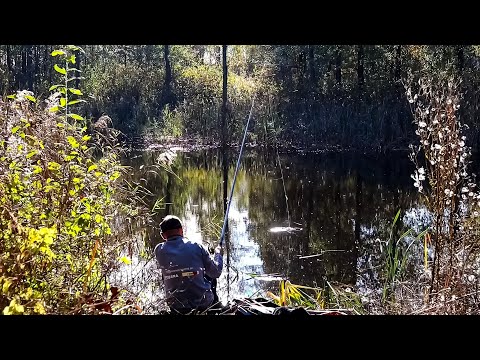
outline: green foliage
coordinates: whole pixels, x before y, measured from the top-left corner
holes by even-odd
[[[178,110],[171,110],[168,104],[163,109],[163,110],[159,119],[148,120],[143,130],[143,136],[148,139],[150,138],[154,139],[167,138],[177,138],[181,137],[184,131],[183,120]]]
[[[88,110],[95,119],[105,112],[109,114],[114,121],[114,127],[128,134],[140,133],[148,119],[157,119],[161,113],[161,89],[163,85],[163,72],[158,68],[152,69],[134,64],[125,64],[108,63],[104,64],[94,64],[86,70],[86,91],[91,94],[92,99],[89,103]]]
[[[462,91],[466,100],[463,104],[465,120],[471,127],[469,131],[475,138],[480,130],[477,122],[479,105],[475,96],[480,78],[478,72],[479,46],[473,45],[229,45],[227,57],[228,67],[229,137],[237,139],[251,101],[252,87],[258,92],[253,133],[256,141],[267,142],[267,127],[274,119],[280,140],[307,147],[334,146],[376,149],[405,148],[414,136],[410,112],[400,85],[410,75],[437,78],[456,75],[462,77]],[[162,125],[162,112],[166,103],[164,95],[166,64],[163,45],[86,45],[88,56],[74,47],[55,50],[49,45],[0,45],[0,92],[12,93],[13,86],[44,94],[55,75],[74,77],[84,74],[83,88],[93,97],[86,108],[86,117],[98,118],[104,112],[111,115],[114,127],[130,135],[141,135],[146,125]],[[221,45],[170,45],[169,61],[173,76],[169,84],[178,99],[175,108],[185,130],[182,136],[198,136],[210,140],[218,140],[222,93],[222,66]],[[83,71],[67,70],[72,64]]]
[[[392,223],[388,239],[385,243],[385,247],[381,246],[383,262],[383,276],[384,282],[382,296],[382,300],[392,299],[394,296],[396,282],[402,279],[405,274],[409,257],[410,256],[409,251],[415,242],[421,241],[428,230],[428,228],[413,238],[412,237],[413,229],[409,229],[401,234],[398,239],[394,237],[394,235],[401,210],[398,210]],[[408,238],[409,236],[411,241],[407,244],[404,240]]]
[[[64,67],[54,66],[65,82],[51,88],[56,91],[48,98],[46,108],[38,106],[31,92],[19,90],[8,103],[0,102],[0,307],[4,314],[80,313],[89,311],[92,294],[100,294],[109,290],[105,265],[117,251],[112,251],[112,221],[123,214],[135,215],[135,206],[122,202],[122,187],[120,179],[125,168],[119,163],[121,147],[115,145],[103,150],[100,156],[93,157],[94,149],[89,142],[91,136],[87,135],[82,116],[71,112],[74,105],[83,101],[69,102],[69,93],[80,97],[82,91],[70,87],[69,73],[75,70],[71,65],[75,64],[74,52],[81,50],[73,45],[56,51],[51,54],[64,60]]]
[[[163,135],[170,136],[177,138],[181,136],[183,132],[183,124],[176,111],[170,111],[168,106],[165,107],[162,113],[163,121],[162,131]]]
[[[210,65],[204,64],[185,68],[179,75],[177,80],[178,84],[178,90],[182,93],[185,100],[181,104],[178,109],[179,114],[183,121],[185,129],[188,129],[188,134],[199,134],[205,137],[209,134],[209,137],[219,139],[220,133],[219,119],[222,95],[222,69],[220,65]],[[228,97],[227,112],[228,136],[233,139],[238,139],[243,129],[245,119],[248,115],[250,109],[252,98],[257,85],[253,79],[240,76],[229,72],[227,80],[227,91]]]

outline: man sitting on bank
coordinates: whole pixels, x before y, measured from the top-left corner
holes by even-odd
[[[167,215],[160,224],[162,238],[166,241],[157,245],[154,250],[155,256],[161,269],[165,288],[166,301],[172,313],[188,314],[195,310],[202,312],[213,306],[218,299],[210,279],[214,281],[220,276],[223,268],[223,249],[220,245],[216,247],[213,258],[210,255],[206,247],[199,243],[188,240],[183,237],[183,227],[179,218],[172,215]]]

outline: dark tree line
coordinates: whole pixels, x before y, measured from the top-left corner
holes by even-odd
[[[85,115],[93,120],[105,113],[111,117],[115,127],[132,136],[140,136],[151,133],[153,129],[163,129],[165,135],[173,129],[179,134],[189,137],[196,136],[208,141],[236,142],[241,134],[254,92],[258,94],[250,141],[267,142],[279,141],[284,145],[307,148],[332,147],[383,150],[406,147],[414,137],[411,111],[405,95],[405,86],[422,76],[434,78],[451,77],[460,81],[462,94],[461,119],[470,126],[469,139],[476,150],[480,141],[478,127],[478,69],[480,65],[480,47],[467,45],[440,46],[436,45],[237,45],[225,46],[211,45],[80,45],[86,53],[77,59],[77,68],[81,69],[83,78],[75,84],[90,96],[88,105],[84,109]],[[49,55],[58,45],[0,45],[0,90],[5,96],[21,89],[28,89],[39,95],[47,96],[49,87],[55,83],[57,74],[51,69],[55,59]],[[223,65],[228,66],[228,77],[223,69]],[[229,91],[223,92],[224,83]]]

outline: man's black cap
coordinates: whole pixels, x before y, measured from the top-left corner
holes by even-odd
[[[167,215],[160,224],[161,232],[165,232],[169,230],[182,228],[182,224],[179,218],[173,215]]]

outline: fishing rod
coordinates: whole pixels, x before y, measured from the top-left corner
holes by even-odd
[[[225,234],[227,222],[228,222],[228,215],[232,199],[238,171],[240,166],[240,162],[243,151],[245,141],[253,109],[256,95],[255,93],[253,98],[251,107],[249,115],[245,129],[239,155],[237,160],[235,172],[230,193],[224,218],[221,235],[220,237],[219,246],[222,246]]]

